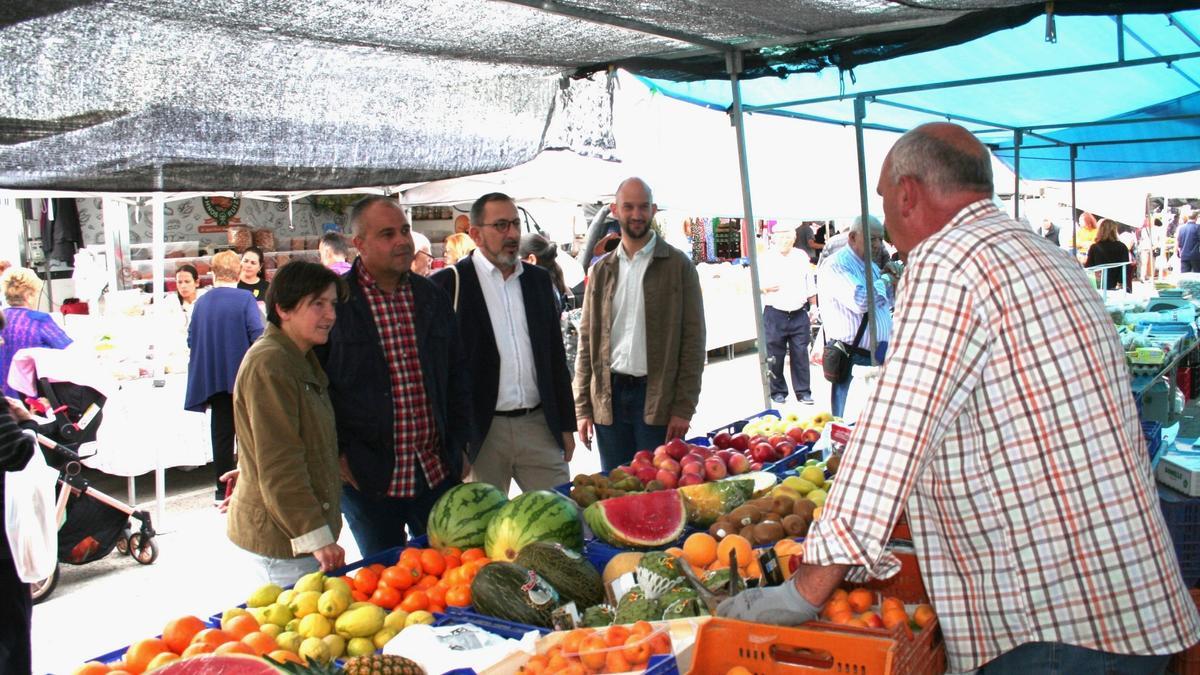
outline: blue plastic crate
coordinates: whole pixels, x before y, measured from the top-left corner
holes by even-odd
[[[1162,447],[1163,441],[1163,430],[1160,423],[1152,421],[1142,421],[1142,428],[1146,441],[1149,458],[1153,461]]]
[[[1185,585],[1190,588],[1200,583],[1200,498],[1190,497],[1164,486],[1159,485],[1158,489],[1160,505],[1163,512],[1165,523],[1173,541]]]
[[[670,654],[664,655],[660,654],[651,657],[645,670],[643,675],[679,675],[677,661],[674,655]]]
[[[481,614],[462,608],[449,607],[445,615],[445,623],[437,625],[461,624],[470,623],[502,637],[513,639],[519,639],[526,633],[532,630],[542,635],[552,632],[547,628],[517,623]]]
[[[722,431],[726,431],[731,434],[735,434],[741,432],[746,425],[753,420],[769,414],[781,417],[780,412],[776,409],[768,409],[749,417],[736,421],[713,430],[708,433],[708,437],[711,438]]]

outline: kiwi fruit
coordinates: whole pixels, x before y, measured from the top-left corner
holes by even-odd
[[[808,517],[811,521],[812,513],[816,508],[816,504],[810,500],[806,499],[801,499],[796,501],[793,510],[794,514]]]
[[[840,463],[840,459],[841,455],[832,455],[826,462],[826,467],[830,474],[835,474],[837,470]]]
[[[762,519],[763,515],[761,511],[754,506],[745,504],[736,508],[726,516],[730,521],[739,525],[739,527],[757,523]]]
[[[782,494],[775,496],[772,500],[772,512],[783,515],[794,513],[795,501],[790,497]]]
[[[769,544],[777,542],[785,536],[785,529],[779,522],[769,521],[764,521],[754,526],[755,541],[759,544]]]
[[[810,522],[802,516],[792,514],[784,517],[781,524],[788,537],[798,537],[806,535]]]

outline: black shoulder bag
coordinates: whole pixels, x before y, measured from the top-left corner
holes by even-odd
[[[849,378],[852,366],[852,356],[855,354],[870,353],[858,347],[864,334],[868,321],[868,315],[864,313],[859,326],[852,345],[839,340],[829,340],[825,345],[822,357],[823,374],[826,380],[834,384],[844,383]]]

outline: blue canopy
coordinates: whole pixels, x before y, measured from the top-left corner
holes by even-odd
[[[864,127],[901,132],[926,122],[950,119],[970,128],[1005,163],[1016,170],[1013,148],[1016,130],[1022,130],[1019,173],[1024,179],[1071,180],[1070,146],[1076,146],[1075,179],[1102,180],[1164,174],[1200,168],[1200,9],[1164,14],[1112,16],[1059,16],[1052,21],[1044,17],[958,45],[859,66],[847,72],[830,68],[814,73],[794,73],[785,78],[760,78],[741,82],[743,106],[748,113],[782,115],[849,125],[854,123],[854,99],[861,95],[867,102]],[[721,79],[687,83],[645,78],[647,85],[669,96],[724,111],[732,104],[729,83]]]

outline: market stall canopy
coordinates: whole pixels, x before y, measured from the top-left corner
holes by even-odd
[[[611,150],[611,92],[603,75],[591,80],[562,80],[562,72],[593,73],[627,62],[657,75],[685,79],[720,74],[729,48],[744,49],[745,77],[777,75],[830,63],[844,66],[964,40],[1043,12],[1045,3],[1020,0],[922,0],[919,6],[880,0],[822,0],[806,3],[672,0],[560,2],[556,0],[398,0],[386,3],[359,0],[8,0],[0,14],[0,85],[13,94],[0,101],[0,187],[125,192],[208,190],[294,190],[400,184],[500,170],[530,160],[542,149],[559,147],[603,155]],[[1110,2],[1059,2],[1060,12],[1091,11]]]
[[[1200,167],[1200,13],[1195,2],[1108,3],[1107,10],[1129,12],[1121,16],[1028,16],[1022,24],[960,44],[872,63],[839,62],[843,69],[791,74],[785,79],[758,79],[742,82],[742,98],[745,111],[853,125],[855,97],[866,99],[865,127],[900,132],[926,122],[951,119],[974,131],[1008,166],[1014,166],[1014,131],[1024,130],[1020,157],[1022,178],[1070,181],[1070,144],[1077,146],[1076,176],[1080,180],[1100,180],[1171,173]],[[732,104],[729,83],[722,81],[680,82],[650,78],[649,85],[668,95],[722,111]]]
[[[502,171],[430,182],[401,190],[405,204],[413,205],[444,204],[469,204],[481,195],[492,192],[503,192],[518,201],[536,199],[583,204],[611,198],[620,182],[627,177],[627,168],[621,163],[582,156],[566,151],[546,151],[530,161]]]

